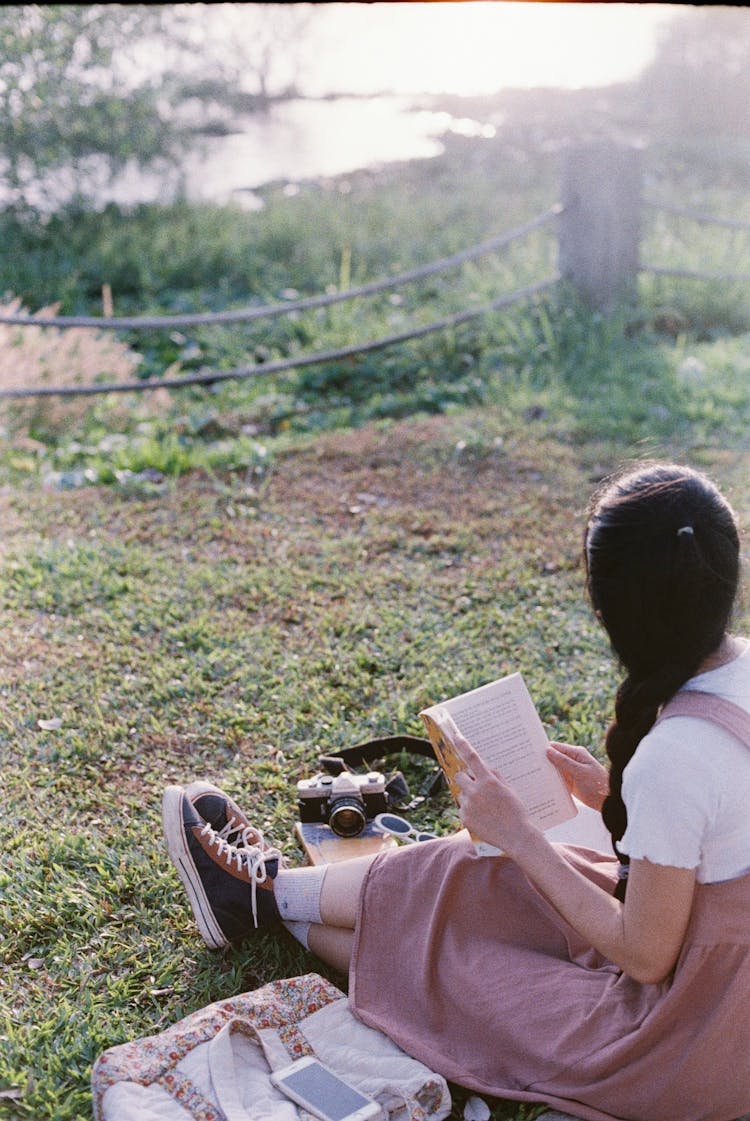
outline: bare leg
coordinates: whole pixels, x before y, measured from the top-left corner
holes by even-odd
[[[320,911],[322,922],[329,926],[354,930],[358,903],[361,888],[374,856],[366,856],[331,864],[327,868],[320,895]]]
[[[374,856],[366,856],[335,863],[327,867],[320,897],[321,924],[312,923],[308,932],[308,943],[310,950],[324,961],[344,973],[348,972],[354,943],[354,929],[359,897],[363,882]]]
[[[354,930],[331,926],[311,924],[308,934],[308,945],[311,951],[322,960],[343,973],[348,973],[353,948],[354,936]]]

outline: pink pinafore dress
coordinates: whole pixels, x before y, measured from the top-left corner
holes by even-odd
[[[750,874],[719,883],[697,884],[690,922],[676,968],[668,980],[654,985],[636,982],[590,947],[529,882],[510,858],[477,856],[465,830],[454,837],[397,850],[374,860],[361,893],[350,980],[350,1004],[360,1020],[387,1033],[405,1050],[453,1082],[486,1094],[519,1101],[540,1102],[593,1121],[730,1121],[750,1112]],[[712,720],[736,735],[750,749],[750,715],[728,702],[707,694],[682,692],[666,706],[660,718],[688,714]],[[568,861],[609,892],[616,881],[617,860],[606,854],[575,846],[560,846]]]

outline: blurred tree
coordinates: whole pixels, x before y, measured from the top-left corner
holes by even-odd
[[[0,9],[0,204],[22,209],[42,201],[43,183],[53,197],[60,194],[55,181],[65,179],[65,194],[82,202],[102,177],[110,177],[132,160],[139,165],[176,165],[184,148],[206,124],[207,111],[212,129],[231,129],[236,111],[254,111],[271,96],[274,55],[283,55],[307,17],[304,12],[280,26],[274,5],[123,5],[93,4],[89,5],[12,5]],[[245,36],[227,33],[233,13],[236,24],[243,8],[253,14]]]
[[[651,119],[669,128],[691,133],[747,135],[750,131],[750,11],[741,7],[708,6],[681,14],[664,27],[655,57],[641,77],[641,89],[647,101]]]
[[[174,90],[177,96],[196,96],[223,110],[252,111],[279,97],[295,95],[303,62],[306,31],[312,16],[310,4],[258,3],[232,3],[213,9],[204,5],[188,6],[182,23],[180,36],[170,35],[171,52],[169,70],[181,77]]]
[[[40,175],[62,168],[80,173],[90,156],[102,156],[113,171],[131,158],[146,163],[160,156],[168,156],[178,137],[169,130],[154,84],[140,81],[127,66],[135,46],[152,37],[161,27],[163,8],[145,6],[69,5],[0,7],[0,157],[9,203],[19,205],[28,204],[30,187]]]

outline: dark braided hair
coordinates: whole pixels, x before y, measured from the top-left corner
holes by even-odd
[[[698,471],[671,464],[655,464],[632,469],[606,482],[592,498],[585,538],[587,586],[591,602],[609,637],[613,649],[626,674],[616,693],[614,718],[605,738],[610,765],[610,790],[601,810],[623,872],[615,894],[624,899],[628,859],[616,848],[627,827],[627,813],[621,794],[623,772],[639,743],[653,725],[661,708],[697,670],[706,657],[718,648],[726,632],[739,582],[739,537],[734,512],[713,483]]]

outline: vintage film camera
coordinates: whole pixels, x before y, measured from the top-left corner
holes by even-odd
[[[373,772],[363,775],[344,770],[339,775],[318,774],[308,779],[300,780],[297,784],[298,807],[301,823],[327,823],[335,833],[342,837],[354,837],[362,833],[368,821],[390,808],[385,776],[378,772]]]

